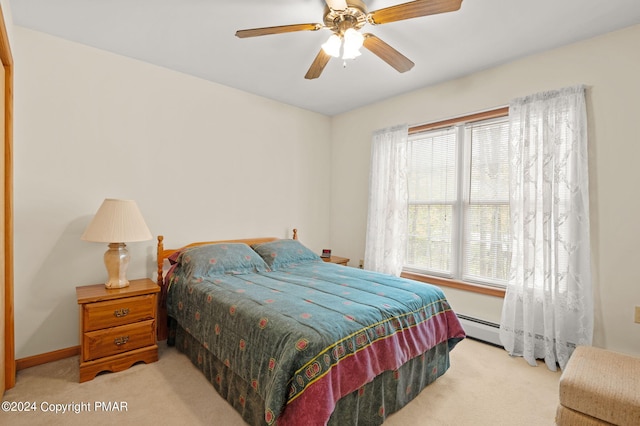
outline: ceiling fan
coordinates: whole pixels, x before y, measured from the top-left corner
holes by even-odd
[[[415,64],[401,53],[373,34],[369,33],[362,34],[358,31],[367,24],[377,25],[430,15],[460,10],[462,0],[417,0],[368,12],[366,6],[362,0],[325,0],[326,5],[323,17],[323,23],[308,23],[239,30],[235,34],[238,38],[242,38],[301,31],[316,31],[322,29],[329,29],[332,34],[317,55],[305,76],[306,79],[314,79],[319,77],[327,64],[332,57],[340,57],[340,51],[344,60],[354,58],[360,54],[359,49],[362,45],[401,73],[409,71]]]

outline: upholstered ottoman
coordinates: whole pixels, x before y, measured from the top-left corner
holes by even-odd
[[[560,401],[556,416],[556,425],[584,426],[609,424],[620,425],[640,425],[640,359],[606,350],[593,347],[579,346],[575,350],[560,378],[559,395]]]

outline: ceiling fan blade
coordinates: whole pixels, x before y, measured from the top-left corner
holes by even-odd
[[[326,53],[321,48],[319,52],[314,60],[307,73],[305,76],[305,79],[315,79],[319,77],[323,71],[325,67],[331,58],[331,56]]]
[[[322,24],[312,23],[306,24],[299,24],[279,26],[259,28],[250,29],[242,30],[238,30],[235,35],[240,38],[243,38],[259,36],[292,32],[301,31],[316,31],[321,29],[324,27]]]
[[[398,51],[382,40],[373,34],[368,33],[364,34],[365,38],[363,46],[370,51],[386,62],[400,73],[404,73],[414,67],[414,63]]]
[[[326,0],[326,4],[330,9],[338,11],[347,9],[348,6],[346,0]]]
[[[403,20],[453,11],[459,10],[461,6],[462,0],[417,0],[385,8],[370,12],[368,16],[371,23],[376,24],[383,24]]]

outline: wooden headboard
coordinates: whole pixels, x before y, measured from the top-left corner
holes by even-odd
[[[173,254],[178,251],[186,248],[218,243],[243,243],[250,246],[253,245],[277,240],[280,238],[271,237],[267,237],[243,239],[228,240],[210,241],[195,242],[176,249],[165,249],[163,243],[164,237],[160,234],[157,238],[157,284],[162,287],[163,285],[164,261]],[[293,239],[297,239],[297,229],[293,229]]]

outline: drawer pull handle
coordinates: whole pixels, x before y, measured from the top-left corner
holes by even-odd
[[[127,343],[129,339],[129,336],[124,336],[122,337],[118,337],[114,339],[114,344],[118,346],[121,346]]]
[[[129,308],[123,308],[114,311],[114,316],[119,318],[124,317],[129,314],[130,311]]]

